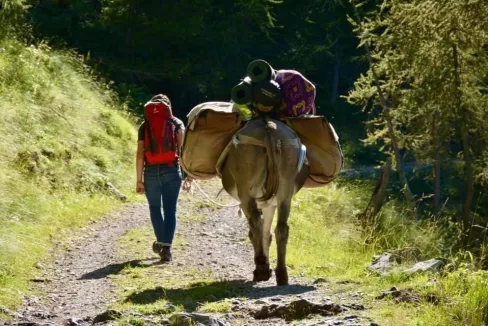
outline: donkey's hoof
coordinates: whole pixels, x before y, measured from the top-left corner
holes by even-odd
[[[288,285],[288,275],[286,267],[284,268],[276,269],[275,271],[276,281],[278,286],[284,285]]]
[[[253,280],[255,282],[267,281],[271,278],[272,272],[272,270],[267,267],[258,267],[254,270],[253,275],[254,275]]]

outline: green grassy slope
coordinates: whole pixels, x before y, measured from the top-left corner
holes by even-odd
[[[14,40],[0,41],[0,164],[2,175],[0,186],[0,297],[0,307],[12,308],[19,304],[21,296],[27,290],[28,280],[36,274],[35,263],[45,258],[53,236],[61,234],[60,230],[65,230],[100,216],[120,204],[106,189],[107,180],[123,191],[133,187],[133,161],[136,138],[135,128],[129,117],[120,109],[109,88],[94,79],[90,72],[74,54],[52,50],[46,45],[26,46]]]

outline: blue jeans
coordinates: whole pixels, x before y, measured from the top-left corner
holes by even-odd
[[[175,234],[177,217],[176,219],[177,202],[182,181],[182,175],[178,165],[157,164],[153,165],[146,164],[144,168],[144,181],[146,197],[148,201],[151,220],[153,228],[157,241],[167,245],[171,245]],[[160,211],[162,206],[164,214]]]

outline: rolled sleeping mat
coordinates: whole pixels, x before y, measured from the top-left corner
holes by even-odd
[[[250,104],[252,101],[252,86],[251,81],[249,77],[246,77],[242,82],[232,88],[231,95],[232,102],[242,105]]]
[[[269,63],[261,59],[258,59],[253,61],[248,65],[247,70],[247,74],[250,78],[253,83],[258,83],[267,80],[274,79],[274,70]]]

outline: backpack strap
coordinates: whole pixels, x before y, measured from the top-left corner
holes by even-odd
[[[145,129],[144,133],[146,138],[146,135],[149,135],[149,145],[144,148],[144,149],[146,152],[150,152],[157,153],[158,151],[158,146],[154,132],[153,128],[152,128],[150,123],[146,119],[145,124]]]

